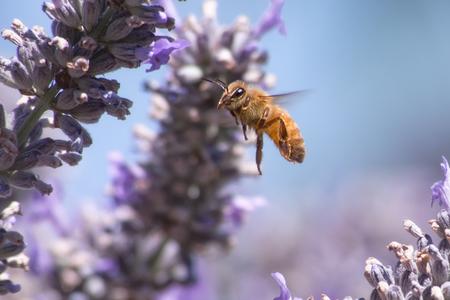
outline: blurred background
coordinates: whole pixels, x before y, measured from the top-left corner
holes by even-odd
[[[272,31],[261,43],[271,56],[266,69],[277,76],[278,82],[273,93],[304,89],[312,90],[307,96],[293,100],[286,106],[302,130],[307,145],[307,155],[304,164],[296,165],[286,162],[270,142],[264,143],[263,176],[241,181],[231,188],[242,194],[264,196],[268,205],[255,211],[236,238],[237,244],[227,257],[211,254],[203,258],[202,271],[211,294],[203,299],[270,299],[279,291],[268,274],[278,271],[285,275],[294,294],[303,297],[327,292],[332,298],[341,298],[346,295],[367,297],[370,289],[363,276],[364,260],[370,256],[376,256],[386,263],[394,263],[394,257],[386,251],[385,245],[392,240],[408,243],[416,242],[402,230],[402,219],[411,218],[430,233],[426,221],[435,216],[436,207],[430,208],[430,185],[442,176],[439,165],[442,155],[450,155],[450,2],[443,0],[427,2],[417,0],[341,1],[321,1],[287,0],[283,12],[287,36]],[[107,117],[102,126],[88,126],[95,143],[86,152],[78,167],[60,171],[65,187],[65,204],[74,212],[82,202],[106,202],[105,188],[108,182],[107,154],[113,150],[120,150],[131,163],[138,160],[131,130],[137,122],[156,128],[148,119],[149,95],[142,89],[145,79],[163,80],[165,75],[165,67],[148,75],[143,69],[117,72],[110,76],[123,83],[119,94],[134,101],[131,115],[124,123]],[[39,1],[17,0],[3,0],[0,12],[0,28],[8,28],[13,18],[18,18],[29,26],[36,24],[43,25],[48,33],[50,22],[41,11]],[[255,23],[267,5],[268,1],[249,0],[240,2],[219,1],[219,19],[225,25],[244,13]],[[180,15],[200,14],[202,0],[174,1]],[[14,104],[18,96],[0,84],[0,102]],[[14,54],[14,49],[8,42],[1,42],[0,55],[8,57]],[[254,148],[250,146],[248,156],[253,160]]]

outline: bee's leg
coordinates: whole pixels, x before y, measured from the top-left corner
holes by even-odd
[[[285,122],[282,118],[279,118],[279,146],[282,153],[285,157],[289,158],[290,156],[290,150],[289,146],[287,142],[288,136],[288,134]]]
[[[263,140],[263,134],[262,132],[258,132],[257,134],[256,153],[256,163],[259,174],[260,175],[262,175],[261,169],[260,167],[262,159]]]
[[[242,124],[242,128],[245,140],[248,140],[246,132],[247,130],[247,125],[246,124]]]
[[[236,124],[237,125],[239,125],[239,121],[236,115],[233,111],[230,110],[231,115],[234,117]]]

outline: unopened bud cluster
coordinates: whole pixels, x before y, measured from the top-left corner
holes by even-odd
[[[91,145],[93,140],[82,124],[95,123],[106,113],[120,119],[125,119],[132,104],[131,100],[121,97],[117,93],[121,84],[115,80],[104,78],[103,74],[122,68],[134,68],[145,62],[158,61],[157,56],[164,52],[165,57],[180,47],[172,46],[173,38],[158,35],[157,29],[174,29],[174,19],[167,16],[162,6],[152,4],[151,0],[54,0],[43,4],[43,10],[52,20],[52,35],[47,35],[41,27],[28,28],[19,20],[15,19],[10,28],[2,31],[2,37],[17,46],[16,56],[9,58],[0,57],[0,82],[17,90],[23,95],[9,117],[0,103],[0,199],[10,198],[14,188],[25,189],[35,189],[43,194],[50,194],[53,189],[51,185],[41,180],[34,171],[35,167],[59,168],[62,164],[75,165],[81,160],[83,149]],[[42,136],[45,128],[58,129],[68,137],[59,139]],[[10,240],[10,234],[1,233],[0,242]],[[168,50],[160,45],[160,40],[173,47]],[[7,229],[2,224],[0,231]],[[160,62],[154,69],[164,62]]]

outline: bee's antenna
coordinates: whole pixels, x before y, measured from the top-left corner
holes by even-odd
[[[218,80],[213,80],[206,78],[202,78],[202,80],[210,82],[215,84],[220,87],[220,88],[228,93],[228,87],[223,81],[216,79]]]

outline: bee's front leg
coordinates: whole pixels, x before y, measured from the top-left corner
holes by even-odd
[[[245,140],[247,141],[248,140],[246,132],[247,130],[247,125],[246,124],[242,124],[242,128]]]
[[[240,125],[237,115],[232,111],[230,110],[231,115],[234,117],[236,124],[236,125]]]
[[[262,160],[263,139],[263,133],[261,132],[257,132],[256,152],[256,163],[259,174],[260,175],[262,175],[261,169],[260,167]]]

